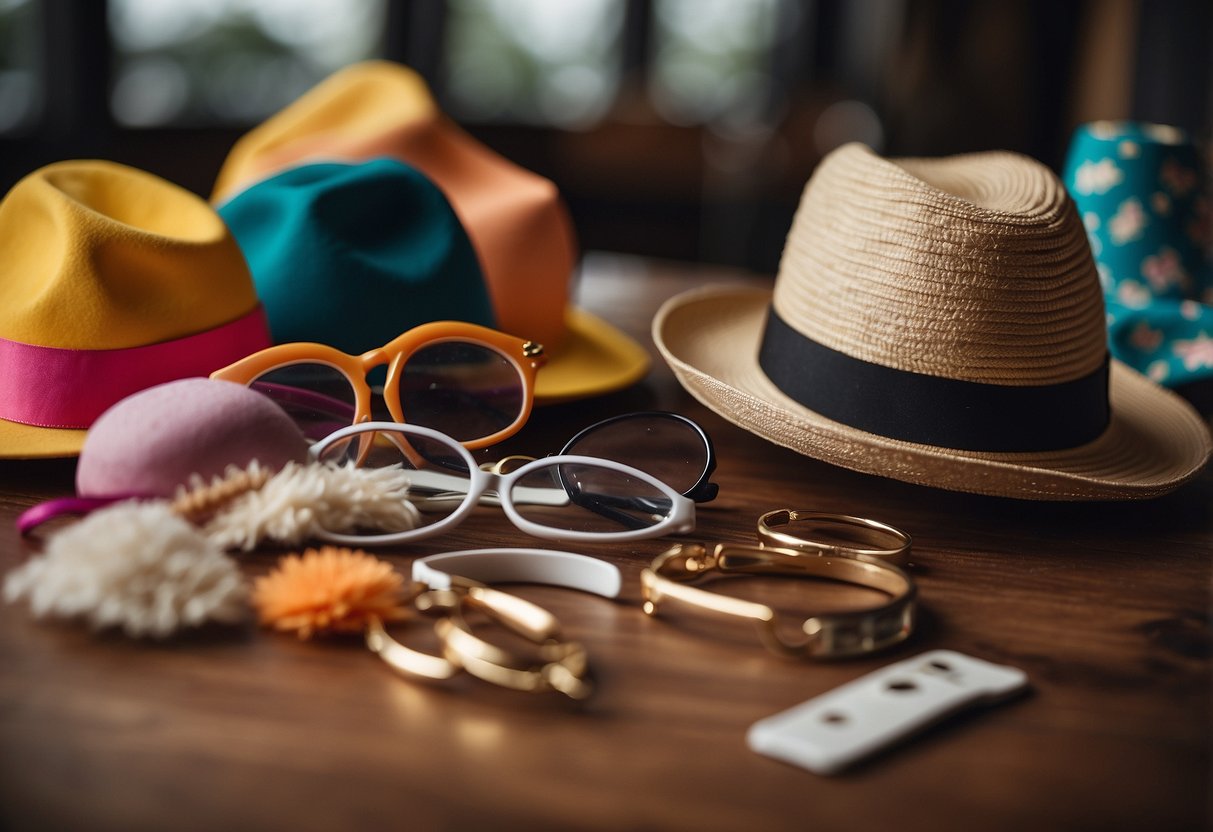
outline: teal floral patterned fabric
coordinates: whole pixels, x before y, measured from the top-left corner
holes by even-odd
[[[1063,177],[1087,230],[1105,296],[1111,354],[1161,384],[1176,387],[1213,378],[1213,264],[1210,260],[1213,235],[1207,179],[1196,146],[1182,130],[1164,125],[1098,121],[1079,128],[1073,139]]]

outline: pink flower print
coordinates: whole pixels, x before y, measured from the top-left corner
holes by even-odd
[[[1171,200],[1165,193],[1159,192],[1155,192],[1151,198],[1151,206],[1155,213],[1160,216],[1165,217],[1169,215],[1171,210]]]
[[[1198,185],[1198,178],[1195,171],[1181,165],[1173,159],[1168,159],[1163,165],[1160,171],[1159,178],[1167,188],[1175,195],[1181,197],[1193,190]]]
[[[1141,284],[1132,280],[1123,280],[1117,288],[1116,293],[1116,299],[1123,304],[1131,308],[1143,308],[1151,302],[1152,297],[1149,291]]]
[[[1201,313],[1201,306],[1198,302],[1191,300],[1185,300],[1180,303],[1179,310],[1181,317],[1187,320],[1194,321],[1200,317]]]
[[[1164,247],[1155,255],[1144,258],[1141,265],[1141,272],[1156,292],[1161,293],[1173,287],[1183,287],[1189,282],[1189,278],[1183,267],[1178,254],[1175,250],[1169,247]]]
[[[1135,142],[1131,140],[1125,139],[1118,144],[1118,152],[1121,158],[1128,159],[1132,159],[1137,158],[1140,154],[1140,146]]]
[[[1182,144],[1186,139],[1185,132],[1175,126],[1156,124],[1147,124],[1143,126],[1143,131],[1155,141],[1161,144],[1174,145]]]
[[[1141,321],[1131,332],[1129,336],[1129,343],[1143,352],[1151,353],[1157,350],[1163,341],[1163,333],[1159,330],[1152,329],[1147,322]]]
[[[1114,279],[1109,268],[1106,264],[1100,263],[1096,265],[1097,274],[1102,288],[1105,293],[1111,292],[1114,287]]]
[[[1075,172],[1074,189],[1081,195],[1103,194],[1123,181],[1124,176],[1122,171],[1111,158],[1105,158],[1095,162],[1088,160],[1081,163]]]
[[[1146,223],[1146,217],[1141,202],[1134,197],[1123,201],[1109,222],[1109,234],[1114,245],[1122,245],[1140,238]]]
[[[1213,368],[1213,337],[1202,331],[1194,339],[1184,340],[1176,340],[1173,345],[1174,352],[1180,357],[1186,370],[1192,372],[1204,368]]]
[[[1151,362],[1147,370],[1147,376],[1153,381],[1161,384],[1169,377],[1169,367],[1166,361],[1160,361]]]

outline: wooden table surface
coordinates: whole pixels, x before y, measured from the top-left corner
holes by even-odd
[[[626,393],[539,410],[511,447],[537,454],[555,451],[575,430],[608,415],[646,408],[673,409],[701,421],[717,444],[720,497],[700,510],[696,540],[748,542],[758,515],[773,508],[813,508],[875,517],[911,532],[923,616],[909,642],[877,656],[831,663],[785,660],[764,652],[744,629],[710,625],[672,610],[653,620],[640,611],[638,574],[669,541],[579,548],[620,566],[626,586],[619,602],[548,587],[518,589],[551,609],[589,650],[598,690],[587,703],[500,690],[468,677],[428,686],[396,676],[354,640],[300,641],[253,627],[216,628],[163,643],[143,643],[70,625],[34,622],[23,605],[0,607],[0,828],[16,830],[654,829],[970,830],[1199,829],[1210,823],[1210,562],[1213,549],[1213,474],[1157,501],[1129,504],[1038,504],[943,492],[841,470],[774,446],[720,419],[685,395],[659,359],[647,381]],[[952,720],[843,776],[821,777],[749,752],[744,739],[749,724],[897,660],[940,647],[1026,670],[1033,690],[1012,702]],[[681,289],[722,277],[718,271],[602,256],[591,257],[580,287],[581,303],[648,341],[648,323],[660,302]],[[71,463],[0,461],[0,569],[7,571],[34,551],[13,530],[13,519],[26,506],[72,490]],[[404,571],[415,556],[461,547],[536,544],[488,509],[445,537],[381,553]],[[243,558],[248,575],[264,574],[278,555],[268,551]]]

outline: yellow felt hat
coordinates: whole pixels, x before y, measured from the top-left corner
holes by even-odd
[[[174,379],[204,375],[270,343],[268,330],[241,252],[222,220],[204,200],[151,174],[106,161],[68,161],[49,165],[26,176],[0,201],[0,458],[32,458],[76,455],[88,427],[106,408],[135,391]]]
[[[571,221],[554,183],[507,160],[475,140],[440,112],[423,80],[411,69],[382,60],[356,64],[341,70],[236,142],[218,177],[211,200],[221,204],[256,183],[286,169],[318,161],[360,162],[384,156],[401,160],[427,176],[444,192],[477,252],[492,303],[496,328],[543,343],[550,360],[537,381],[536,398],[540,403],[579,398],[621,389],[644,377],[650,360],[644,348],[603,320],[569,306],[569,286],[578,256]]]

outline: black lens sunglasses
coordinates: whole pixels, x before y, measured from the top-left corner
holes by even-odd
[[[708,502],[717,497],[719,486],[709,480],[717,465],[711,438],[697,422],[678,414],[662,410],[621,414],[590,425],[573,436],[557,454],[578,455],[612,460],[628,465],[652,476],[697,503]],[[574,466],[561,467],[554,472],[560,486],[574,503],[630,527],[638,527],[635,512],[664,512],[669,506],[650,505],[648,498],[624,494],[609,494],[581,482]],[[480,467],[503,476],[536,458],[531,456],[510,455]],[[425,454],[430,463],[458,469],[459,461],[431,457]]]
[[[559,452],[612,459],[639,469],[655,477],[694,501],[701,503],[713,500],[718,494],[718,485],[709,481],[716,467],[716,459],[712,442],[706,431],[696,421],[676,413],[663,411],[650,411],[621,414],[590,425],[573,436]]]

